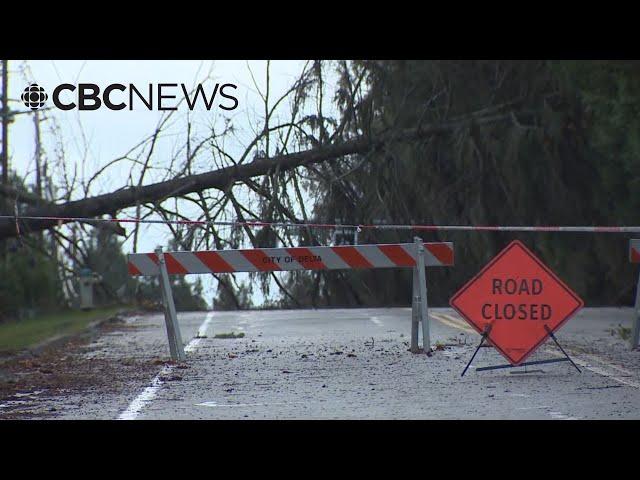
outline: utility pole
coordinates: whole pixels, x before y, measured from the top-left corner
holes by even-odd
[[[1,113],[2,121],[2,149],[1,153],[2,173],[2,183],[7,186],[8,182],[8,129],[9,119],[8,96],[8,60],[2,60],[2,115]]]
[[[42,184],[41,165],[42,154],[41,147],[41,138],[40,121],[39,112],[36,110],[33,117],[35,133],[35,152],[36,174],[36,184],[35,186],[36,194],[39,198],[43,198]]]

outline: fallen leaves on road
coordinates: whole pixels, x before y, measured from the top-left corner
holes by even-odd
[[[136,357],[123,357],[118,361],[96,355],[89,359],[84,355],[98,348],[92,342],[94,336],[112,332],[128,326],[115,323],[102,325],[93,336],[73,337],[61,344],[45,348],[37,353],[33,352],[26,352],[27,357],[3,360],[1,368],[0,377],[0,403],[3,407],[0,411],[0,419],[36,418],[42,416],[52,417],[52,412],[59,412],[65,409],[52,407],[42,408],[42,401],[56,401],[71,394],[84,392],[90,390],[104,394],[121,392],[124,385],[129,385],[132,379],[139,378],[145,383],[157,373],[157,364],[166,364],[161,360],[142,360]]]

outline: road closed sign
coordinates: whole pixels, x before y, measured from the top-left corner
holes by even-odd
[[[514,366],[520,364],[544,342],[550,332],[555,332],[572,316],[584,306],[583,301],[528,249],[520,241],[513,241],[450,299],[450,305],[480,334],[486,333],[486,337],[505,358]]]

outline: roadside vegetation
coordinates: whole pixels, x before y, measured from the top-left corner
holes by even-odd
[[[31,318],[7,321],[0,323],[0,355],[11,354],[38,344],[54,337],[70,335],[84,330],[88,325],[97,320],[107,319],[122,311],[123,307],[109,307],[86,311],[68,311],[50,314],[39,314]]]
[[[628,327],[623,326],[619,324],[618,326],[610,330],[611,336],[618,337],[622,340],[626,342],[630,339],[632,333],[632,329]]]
[[[640,61],[485,61],[441,60],[437,61],[353,61],[349,69],[340,69],[342,87],[335,95],[351,136],[363,131],[389,132],[399,137],[411,127],[449,124],[454,125],[420,139],[391,141],[377,149],[349,156],[345,161],[322,164],[310,173],[315,195],[315,211],[318,222],[334,222],[337,218],[348,224],[383,223],[445,225],[640,225],[638,185],[640,177]],[[451,293],[459,288],[510,241],[519,238],[541,255],[545,262],[590,305],[632,305],[635,286],[635,268],[626,258],[628,235],[489,232],[419,232],[425,241],[454,241],[456,256],[456,267],[428,269],[429,298],[433,305],[446,306]],[[350,305],[385,306],[407,304],[411,290],[411,272],[397,269],[350,272],[295,272],[286,285],[306,305]],[[362,230],[359,243],[411,241],[415,231]],[[351,103],[353,86],[360,78],[368,87],[355,106]],[[283,295],[283,304],[296,305],[290,298]]]

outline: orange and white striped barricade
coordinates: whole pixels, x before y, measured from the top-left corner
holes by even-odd
[[[634,316],[631,339],[630,340],[630,345],[631,349],[635,349],[640,343],[640,272],[639,275],[636,290],[636,295],[634,309]],[[640,263],[640,239],[630,239],[629,244],[629,259],[631,263]]]
[[[162,288],[166,327],[172,359],[184,360],[184,351],[170,286],[168,275],[207,274],[218,273],[317,270],[374,269],[383,268],[413,268],[412,323],[411,352],[418,353],[418,323],[422,324],[424,353],[430,350],[428,310],[425,267],[442,266],[452,266],[454,262],[453,244],[449,242],[424,243],[419,237],[414,237],[414,243],[396,244],[379,244],[344,246],[319,246],[229,250],[163,252],[160,248],[154,253],[128,254],[128,271],[131,276],[159,276]]]

